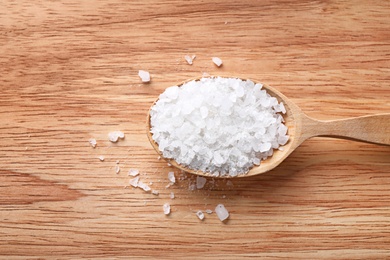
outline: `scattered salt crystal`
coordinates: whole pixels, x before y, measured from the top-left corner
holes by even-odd
[[[138,187],[144,190],[145,191],[150,191],[151,189],[149,186],[141,181],[138,182]]]
[[[198,189],[202,189],[206,183],[207,181],[207,179],[203,177],[199,176],[197,176],[196,179],[196,188]]]
[[[189,186],[189,190],[194,191],[196,189],[196,185],[194,184],[190,184]]]
[[[116,174],[119,174],[120,170],[120,169],[119,165],[116,165],[115,170]]]
[[[166,189],[170,187],[173,183],[170,183],[165,186]]]
[[[129,176],[135,176],[139,175],[139,170],[137,169],[130,169],[128,173]]]
[[[170,198],[173,199],[175,198],[175,196],[173,192],[170,193]]]
[[[229,216],[229,214],[227,210],[226,209],[223,204],[218,204],[215,209],[215,211],[219,219],[222,221],[226,220]]]
[[[114,132],[110,132],[108,135],[109,141],[114,142],[114,143],[117,142],[119,138],[122,139],[124,138],[124,133],[120,131],[112,131]]]
[[[159,196],[159,191],[155,190],[152,190],[152,194],[157,196],[158,194]]]
[[[215,65],[219,67],[222,65],[222,60],[220,58],[216,57],[212,57],[212,60]]]
[[[170,204],[169,203],[165,203],[163,206],[163,210],[165,215],[169,215],[170,213]]]
[[[116,164],[119,164],[121,162],[118,160],[116,160]]]
[[[175,177],[174,172],[168,172],[168,178],[171,183],[175,183]]]
[[[227,186],[234,186],[232,182],[233,181],[228,180],[226,183]]]
[[[170,168],[172,165],[173,164],[167,163],[167,164]]]
[[[161,156],[158,156],[157,159],[160,160],[161,158]]]
[[[138,176],[134,178],[129,181],[129,184],[134,187],[138,187],[139,179],[141,177]]]
[[[199,211],[196,212],[197,217],[201,220],[203,220],[205,216],[204,216],[203,212],[199,210]]]
[[[100,161],[104,161],[105,159],[105,157],[104,156],[100,156],[98,157]]]
[[[214,212],[212,210],[208,209],[207,209],[204,211],[208,214],[212,214]]]
[[[139,69],[138,76],[141,78],[142,82],[146,82],[145,83],[150,81],[150,75],[148,71],[140,70]]]
[[[96,139],[90,138],[92,139],[89,139],[90,146],[91,145],[94,149],[96,147],[97,143]]]
[[[191,65],[193,64],[193,61],[196,57],[196,55],[188,56],[190,55],[185,55],[184,57],[188,64]]]

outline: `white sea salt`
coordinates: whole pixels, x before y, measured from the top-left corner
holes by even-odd
[[[142,82],[146,83],[150,81],[150,75],[148,71],[140,70],[139,69],[138,75],[140,78]]]
[[[134,187],[138,187],[138,185],[140,177],[138,176],[134,178],[129,181],[129,184]]]
[[[163,206],[163,211],[165,215],[169,215],[170,213],[170,204],[169,203],[165,203]]]
[[[138,187],[144,190],[145,191],[150,191],[151,189],[149,186],[141,181],[138,181]]]
[[[116,174],[119,174],[120,170],[120,169],[119,165],[116,165],[115,170]]]
[[[223,64],[222,60],[220,58],[216,57],[212,57],[212,60],[215,65],[219,67]]]
[[[151,194],[152,192],[152,194],[157,196],[158,194],[159,196],[159,191],[155,190],[152,190]]]
[[[207,179],[203,177],[199,176],[197,176],[196,179],[196,188],[198,189],[202,189],[206,183],[207,181]]]
[[[226,220],[229,216],[229,214],[227,210],[226,209],[223,204],[218,204],[215,209],[215,211],[219,219],[222,221]]]
[[[114,132],[110,132],[108,135],[109,141],[114,142],[114,143],[118,141],[120,139],[118,138],[123,139],[125,135],[124,134],[123,132],[119,131],[112,131]]]
[[[175,178],[174,172],[168,172],[168,178],[171,183],[175,183],[176,179]]]
[[[128,173],[129,176],[135,176],[139,175],[139,170],[137,169],[130,169]]]
[[[173,199],[175,198],[174,192],[171,192],[170,194],[170,198]]]
[[[214,212],[212,210],[208,209],[207,209],[204,211],[208,214],[212,214]]]
[[[205,219],[203,218],[205,217],[203,212],[199,210],[199,211],[196,212],[197,217],[201,220]]]
[[[91,145],[94,149],[96,147],[97,143],[96,139],[90,138],[92,139],[89,139],[90,146]]]
[[[188,56],[190,55],[185,55],[184,58],[190,66],[191,65],[193,64],[193,61],[196,57],[196,55]]]
[[[243,80],[235,78],[226,78],[216,77],[212,78],[203,78],[198,81],[191,81],[180,86],[169,87],[165,92],[160,95],[159,99],[150,111],[151,119],[151,132],[154,140],[158,145],[163,157],[174,160],[180,164],[194,170],[206,172],[215,177],[224,176],[232,177],[247,173],[252,166],[261,164],[261,161],[272,155],[274,150],[287,143],[289,139],[288,129],[284,124],[282,104],[276,98],[271,96],[263,89],[261,84],[256,84],[249,80]]]
[[[104,161],[105,159],[105,157],[104,156],[100,156],[98,157],[100,161]]]

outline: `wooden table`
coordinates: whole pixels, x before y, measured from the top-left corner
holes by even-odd
[[[194,182],[194,176],[182,174],[159,159],[146,138],[146,114],[151,104],[165,88],[189,78],[198,77],[205,73],[256,79],[275,87],[295,102],[310,116],[322,119],[330,119],[390,112],[390,6],[388,1],[212,1],[127,1],[113,0],[91,1],[19,1],[3,0],[0,10],[0,254],[3,259],[122,258],[195,258],[236,259],[246,257],[261,257],[265,259],[390,259],[390,147],[324,138],[315,138],[306,142],[277,169],[258,177],[233,179],[231,185],[224,180],[209,180],[204,189],[191,191],[188,187]],[[139,169],[141,179],[160,192],[158,196],[137,189],[125,188],[130,178],[127,173],[130,168]],[[194,214],[198,210],[213,209],[222,202],[232,215],[226,223],[220,222],[214,212],[201,221]],[[121,129],[127,137],[115,144],[108,141],[108,132]],[[139,69],[150,71],[152,79],[151,84],[142,84],[137,75]],[[177,183],[166,189],[168,171],[176,171]],[[210,60],[214,55],[223,59],[223,66],[218,69]],[[162,204],[171,203],[172,213],[168,216],[163,215]],[[185,54],[196,55],[193,66],[188,65],[184,59]],[[87,141],[96,137],[97,146],[94,150]],[[121,170],[119,174],[114,173],[118,161]],[[169,199],[172,191],[176,198]]]

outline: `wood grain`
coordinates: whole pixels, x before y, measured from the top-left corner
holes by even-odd
[[[168,188],[167,172],[174,170],[160,160],[148,141],[145,131],[146,114],[150,105],[166,87],[189,78],[194,78],[206,73],[251,78],[269,84],[287,96],[310,116],[325,120],[390,112],[390,7],[388,1],[225,1],[126,1],[114,0],[92,1],[18,1],[4,0],[0,9],[0,252],[3,259],[130,258],[197,258],[232,259],[261,257],[265,259],[382,259],[390,258],[390,147],[324,138],[315,138],[305,142],[284,162],[274,170],[264,175],[233,180],[233,187],[222,180],[209,181],[205,189],[192,191],[187,188],[194,180],[193,176],[185,175],[174,185]],[[131,168],[139,169],[143,180],[160,192],[159,196],[128,187],[127,171]],[[195,215],[196,210],[212,209],[222,202],[232,215],[226,223],[221,223],[213,213],[200,222]],[[115,144],[108,142],[107,133],[114,130],[123,130],[126,135],[125,139]],[[137,75],[139,69],[148,70],[152,76],[151,84],[142,84]],[[219,56],[225,62],[221,68],[213,66],[211,56]],[[166,201],[172,205],[172,215],[163,215],[162,206]],[[185,63],[184,54],[197,54],[192,66]],[[97,138],[98,145],[94,150],[88,143],[89,138]],[[122,171],[114,174],[117,159]],[[168,198],[171,191],[175,193],[176,199]],[[97,157],[101,155],[106,157],[102,163]],[[176,172],[178,180],[182,173]]]

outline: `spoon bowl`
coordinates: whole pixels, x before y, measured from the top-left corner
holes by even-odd
[[[247,174],[240,174],[236,177],[248,177],[264,173],[273,169],[281,163],[303,142],[309,138],[317,136],[322,136],[338,138],[349,139],[366,142],[386,145],[390,145],[390,113],[335,120],[323,121],[311,118],[304,114],[299,107],[280,92],[272,87],[262,83],[263,87],[269,95],[277,98],[278,102],[283,102],[287,112],[283,115],[284,123],[288,128],[289,141],[285,144],[281,150],[275,149],[273,155],[262,161],[260,165],[252,167]],[[211,174],[198,170],[194,170],[178,163],[174,159],[164,158],[157,144],[153,139],[151,131],[150,114],[150,109],[147,115],[147,135],[150,142],[160,156],[173,166],[183,171],[202,176],[211,176],[216,177]],[[197,78],[182,82],[179,87],[185,83],[194,80],[199,80],[202,78]],[[232,178],[228,175],[226,176],[218,176],[224,178]],[[159,100],[157,99],[151,107]],[[260,83],[252,80],[255,83]]]

